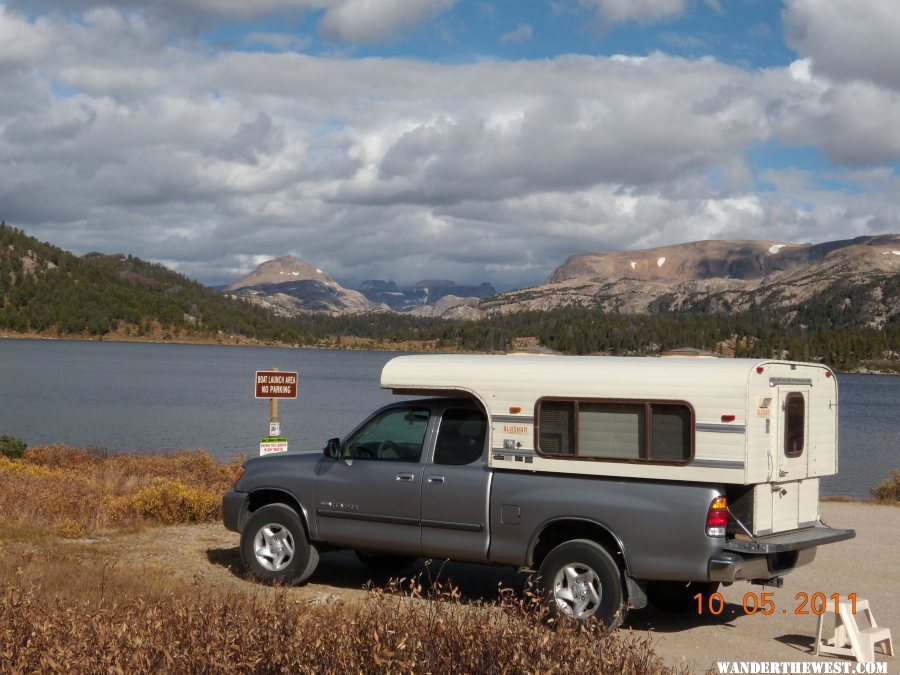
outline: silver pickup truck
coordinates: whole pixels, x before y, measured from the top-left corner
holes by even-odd
[[[580,405],[566,427],[567,402],[555,391],[535,399],[534,407],[504,406],[499,416],[481,387],[470,387],[466,396],[458,396],[462,387],[440,386],[422,372],[428,362],[413,363],[420,391],[458,394],[400,401],[375,412],[343,440],[331,439],[322,453],[287,453],[250,459],[223,502],[224,526],[241,534],[240,554],[251,575],[265,582],[299,583],[314,572],[321,552],[334,549],[354,549],[364,563],[378,570],[397,570],[419,557],[512,566],[537,572],[551,611],[581,619],[596,617],[610,627],[620,622],[628,609],[652,603],[664,607],[686,607],[696,593],[711,594],[720,584],[743,580],[779,585],[784,574],[813,560],[817,546],[854,537],[853,531],[797,523],[773,532],[761,531],[762,518],[751,505],[757,487],[708,479],[716,475],[701,455],[700,402],[690,403],[689,392],[675,404],[651,395],[647,404],[634,397],[608,404],[605,394]],[[389,363],[382,384],[400,393],[415,391]],[[627,430],[634,411],[639,456],[633,460],[619,456],[632,441]],[[592,444],[608,447],[610,465],[623,476],[597,474],[602,459]],[[790,489],[766,485],[766,500],[785,499]],[[642,478],[640,471],[669,470],[671,478]],[[465,378],[465,363],[456,361],[452,378]],[[478,373],[495,366],[490,360],[512,357],[483,357]],[[590,467],[592,473],[553,469],[563,466]],[[791,453],[796,451],[798,430],[791,429]],[[718,437],[733,440],[737,430]],[[455,357],[399,357],[445,359]],[[774,510],[770,501],[762,511]]]

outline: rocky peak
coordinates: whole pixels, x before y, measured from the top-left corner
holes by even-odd
[[[277,284],[308,280],[331,286],[337,283],[321,269],[312,264],[289,255],[264,262],[247,276],[229,285],[226,290],[231,291],[246,287]]]
[[[768,240],[701,241],[634,251],[589,253],[570,256],[550,277],[548,284],[577,279],[634,279],[643,281],[684,282],[709,279],[759,280],[778,273],[792,273],[820,263],[857,262],[864,267],[887,271],[900,260],[900,254],[895,255],[892,251],[900,249],[900,235],[880,235],[816,244],[805,244]]]

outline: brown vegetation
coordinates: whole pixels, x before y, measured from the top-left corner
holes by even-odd
[[[885,480],[878,486],[871,491],[873,498],[880,503],[891,503],[900,505],[900,470],[896,469],[891,469],[891,477]]]
[[[229,464],[219,463],[202,450],[180,452],[173,454],[112,454],[100,449],[79,449],[61,445],[29,448],[21,459],[0,458],[0,535],[26,536],[38,530],[43,537],[48,531],[64,537],[82,537],[109,529],[134,527],[145,521],[170,524],[212,521],[218,518],[221,495],[233,483],[240,461]]]
[[[139,562],[115,556],[116,541],[130,542],[132,530],[163,523],[189,523],[217,519],[220,494],[231,485],[237,465],[218,463],[202,450],[168,455],[124,455],[59,446],[30,448],[21,459],[0,458],[0,672],[218,672],[291,673],[448,672],[507,673],[549,672],[640,673],[667,671],[645,638],[637,639],[624,633],[602,636],[594,626],[548,625],[536,595],[502,591],[499,602],[463,599],[455,588],[418,579],[392,583],[386,590],[370,589],[361,602],[354,599],[316,602],[290,588],[269,589],[247,581],[227,591],[198,577],[190,584],[153,565],[154,551]],[[96,544],[60,538],[91,534]]]

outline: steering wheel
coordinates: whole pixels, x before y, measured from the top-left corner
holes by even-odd
[[[398,445],[394,442],[390,440],[383,440],[380,444],[377,450],[377,457],[380,459],[400,459],[400,450]],[[393,452],[393,456],[385,456],[388,452]]]

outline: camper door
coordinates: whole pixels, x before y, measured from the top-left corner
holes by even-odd
[[[769,492],[771,502],[771,531],[780,532],[803,526],[808,519],[807,502],[816,495],[810,492],[811,483],[806,481],[809,452],[808,442],[809,402],[811,385],[792,384],[776,387],[778,406],[772,430],[771,448],[774,471]]]
[[[801,480],[808,476],[809,440],[808,426],[809,416],[810,385],[790,385],[777,387],[779,404],[776,427],[773,440],[774,444],[775,474],[774,478],[776,482]]]

